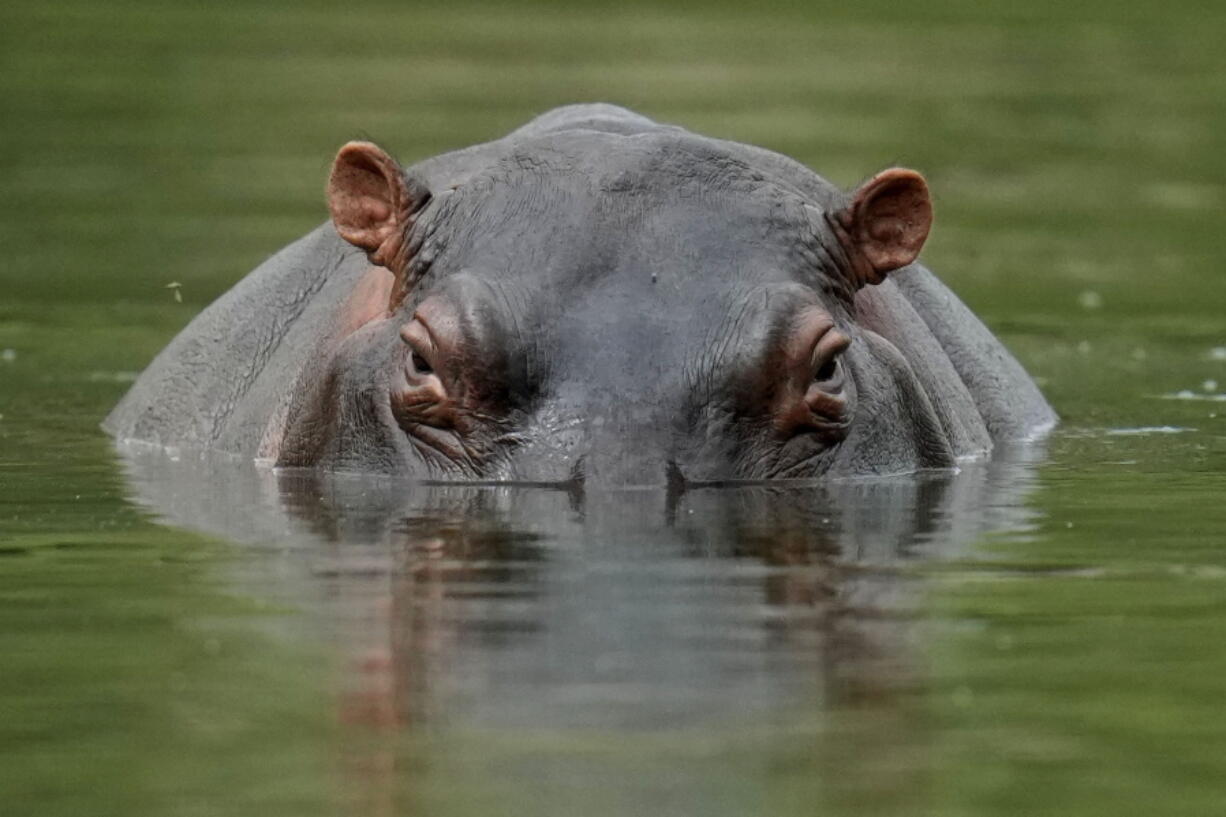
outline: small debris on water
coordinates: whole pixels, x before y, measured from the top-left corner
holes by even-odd
[[[181,283],[177,282],[172,282],[167,284],[165,288],[173,290],[173,294],[174,298],[177,303],[182,303],[181,288]]]
[[[1091,344],[1087,340],[1083,340],[1078,344],[1077,349],[1078,352],[1083,355],[1087,355],[1091,352],[1092,348]]]
[[[1209,360],[1226,361],[1226,346],[1220,346],[1211,348],[1208,354]]]
[[[11,348],[4,348],[0,353],[0,360],[2,360],[6,363],[10,363],[16,360],[17,356],[16,350]]]
[[[1226,393],[1217,393],[1203,394],[1195,392],[1189,389],[1185,389],[1177,392],[1160,395],[1160,399],[1195,401],[1226,402]]]
[[[112,372],[104,371],[96,371],[89,373],[88,378],[89,382],[103,382],[130,383],[135,381],[138,376],[138,372],[124,371],[116,371]]]
[[[1083,309],[1090,310],[1095,310],[1100,309],[1103,305],[1103,298],[1099,293],[1091,290],[1087,290],[1080,293],[1078,297],[1078,303]]]
[[[1218,386],[1218,382],[1212,379],[1208,379],[1202,382],[1202,390],[1208,393],[1215,392]]]
[[[1148,356],[1146,350],[1140,347],[1138,347],[1133,349],[1131,355],[1134,360],[1138,361],[1142,361],[1146,360]]]

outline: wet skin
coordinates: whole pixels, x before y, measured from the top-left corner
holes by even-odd
[[[914,170],[888,169],[846,194],[791,160],[760,149],[700,137],[610,106],[573,106],[548,113],[500,141],[437,157],[405,170],[375,144],[350,142],[338,155],[328,187],[332,221],[272,258],[196,319],[156,360],[106,421],[117,438],[223,450],[279,464],[463,481],[581,482],[625,486],[856,476],[952,467],[959,458],[983,456],[999,441],[1030,437],[1052,426],[1055,417],[1025,372],[962,303],[916,260],[933,218],[926,183]]]

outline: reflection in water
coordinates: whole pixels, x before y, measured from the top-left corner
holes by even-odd
[[[754,486],[600,493],[512,486],[426,486],[348,475],[273,472],[226,461],[137,449],[125,453],[136,498],[168,522],[258,546],[258,558],[243,561],[235,583],[256,594],[288,597],[339,646],[346,667],[338,702],[341,722],[379,733],[512,735],[565,729],[582,734],[656,734],[689,729],[780,730],[851,708],[888,719],[923,679],[917,621],[922,578],[907,566],[919,560],[957,557],[987,530],[1024,530],[1031,521],[1023,500],[1033,479],[1028,464],[1041,453],[1032,446],[965,467],[961,473],[811,486]],[[387,747],[353,753],[344,763],[359,813],[393,813],[395,754]],[[916,739],[894,734],[868,751],[905,751]]]

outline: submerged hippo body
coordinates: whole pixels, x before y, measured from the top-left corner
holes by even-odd
[[[328,190],[332,221],[276,254],[203,312],[162,352],[105,421],[118,439],[219,450],[276,464],[454,480],[602,483],[644,485],[889,474],[952,466],[959,458],[982,456],[1000,441],[1032,437],[1055,423],[1053,413],[1021,366],[951,292],[915,260],[932,222],[926,184],[914,171],[890,168],[846,194],[796,162],[763,149],[701,137],[606,104],[553,110],[500,140],[429,159],[405,170],[372,143],[350,143],[337,156]]]

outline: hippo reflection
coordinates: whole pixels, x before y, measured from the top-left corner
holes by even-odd
[[[759,148],[701,137],[609,105],[558,108],[498,141],[435,157],[405,170],[373,143],[350,143],[337,155],[328,188],[332,221],[271,258],[193,321],[150,366],[104,424],[117,438],[224,451],[281,465],[459,481],[657,485],[888,474],[944,467],[1052,426],[1054,415],[1022,368],[962,303],[916,260],[930,229],[932,212],[925,180],[913,171],[892,167],[847,194],[792,160]]]
[[[288,597],[337,642],[353,663],[342,700],[345,719],[399,727],[430,722],[440,726],[652,728],[741,720],[761,724],[859,701],[889,710],[897,693],[924,681],[913,622],[922,578],[906,567],[922,559],[961,557],[986,530],[1025,530],[1032,516],[1023,502],[1034,477],[1026,461],[1040,452],[1026,447],[948,474],[803,486],[777,485],[595,492],[525,486],[409,485],[397,480],[305,471],[275,472],[213,456],[175,462],[153,449],[128,452],[129,478],[138,501],[167,521],[266,548],[263,556],[243,560],[237,581],[257,594]]]

